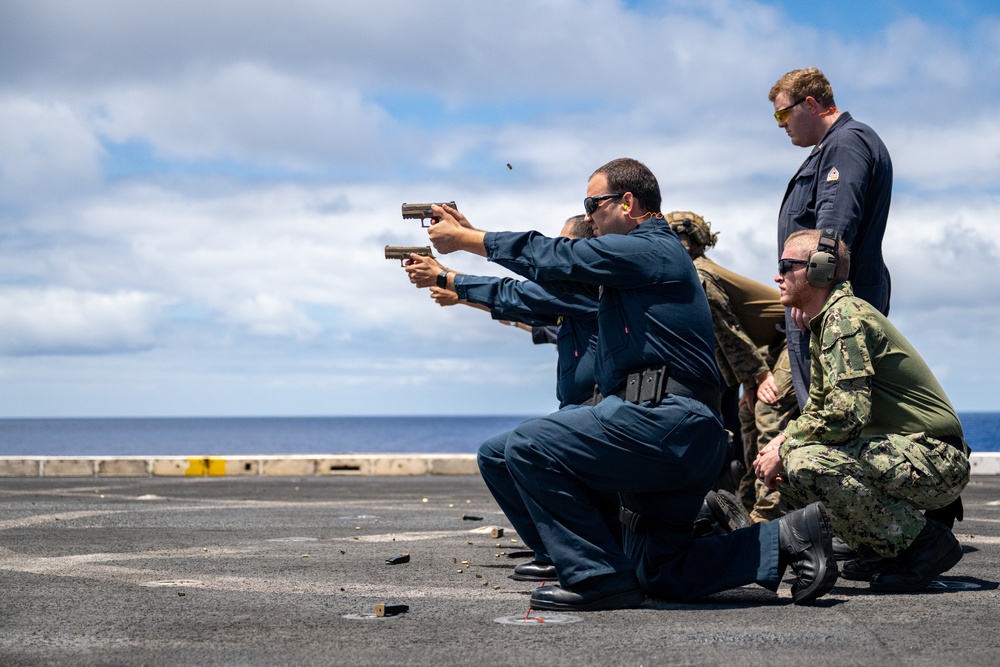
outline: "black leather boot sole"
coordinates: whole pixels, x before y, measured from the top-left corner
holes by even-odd
[[[749,514],[734,495],[725,491],[711,491],[706,495],[705,503],[708,507],[714,520],[728,533],[754,525],[753,521]]]

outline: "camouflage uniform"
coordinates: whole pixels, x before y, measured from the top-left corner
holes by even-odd
[[[793,384],[787,347],[783,344],[776,360],[772,365],[771,370],[777,389],[777,400],[772,404],[756,401],[752,420],[745,405],[741,404],[741,421],[751,427],[749,431],[745,428],[743,435],[747,473],[741,481],[740,488],[741,497],[749,496],[755,499],[750,514],[755,522],[775,520],[784,514],[785,510],[781,505],[781,492],[777,489],[768,489],[753,473],[752,464],[761,448],[765,446],[793,420],[798,417],[800,412]]]
[[[791,380],[784,332],[776,326],[784,323],[784,309],[780,303],[778,291],[727,270],[701,254],[705,248],[714,246],[718,235],[711,232],[710,224],[697,214],[681,211],[665,216],[691,253],[703,287],[706,293],[712,315],[715,338],[715,357],[726,386],[756,387],[756,376],[770,370],[773,374],[779,390],[779,398],[772,406],[757,400],[753,414],[743,403],[739,408],[745,464],[748,472],[740,482],[738,494],[756,522],[777,519],[783,512],[779,509],[780,493],[776,490],[769,490],[750,472],[759,447],[765,445],[798,415],[798,406]]]
[[[782,491],[786,499],[799,507],[819,499],[831,510],[834,532],[853,548],[894,558],[918,536],[926,521],[920,510],[941,508],[956,500],[969,481],[969,453],[958,417],[937,380],[915,350],[885,317],[868,303],[854,296],[848,281],[834,286],[821,312],[812,320],[810,396],[802,415],[784,430],[786,439],[778,451],[785,469]]]

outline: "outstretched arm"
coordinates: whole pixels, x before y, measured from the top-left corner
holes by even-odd
[[[487,253],[484,242],[485,232],[472,227],[466,217],[450,206],[440,206],[434,205],[432,209],[438,218],[437,222],[428,228],[428,236],[435,249],[442,254],[447,254],[461,250],[486,257]]]

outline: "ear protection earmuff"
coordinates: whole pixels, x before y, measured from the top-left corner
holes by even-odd
[[[806,278],[810,285],[821,288],[830,286],[833,282],[838,263],[837,248],[837,234],[831,229],[823,229],[821,233],[816,250],[810,255],[806,269]]]

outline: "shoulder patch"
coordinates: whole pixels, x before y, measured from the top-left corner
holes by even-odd
[[[874,375],[874,369],[861,323],[857,315],[857,308],[848,302],[844,307],[831,310],[828,314],[820,343],[823,363],[831,377],[831,384],[846,380]]]
[[[839,174],[838,170],[834,167],[829,172],[826,179],[827,182],[832,182],[839,181]]]

